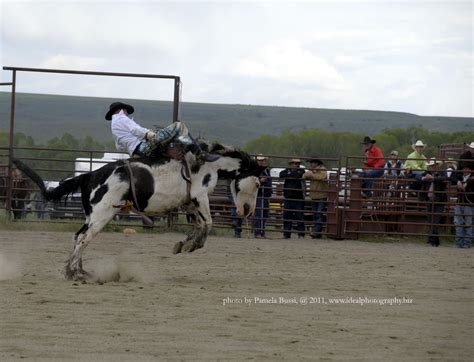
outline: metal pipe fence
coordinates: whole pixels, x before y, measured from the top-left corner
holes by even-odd
[[[353,239],[368,235],[400,237],[404,236],[441,237],[448,238],[453,237],[455,225],[454,220],[458,192],[447,177],[442,190],[431,190],[432,195],[426,198],[430,190],[420,189],[415,177],[381,175],[377,177],[371,177],[352,165],[360,163],[360,157],[348,157],[344,159],[321,159],[325,164],[335,166],[327,168],[325,199],[312,200],[309,193],[312,181],[292,178],[288,180],[301,182],[301,189],[284,187],[286,178],[280,177],[281,172],[288,167],[287,160],[295,157],[270,155],[271,197],[261,197],[253,218],[246,220],[237,218],[227,182],[219,181],[210,199],[210,207],[214,226],[218,228],[233,229],[236,236],[255,235],[260,238],[264,231],[272,237],[293,236],[304,236]],[[90,171],[111,160],[101,160],[97,156],[105,152],[98,150],[57,150],[42,148],[15,148],[15,153],[29,152],[37,155],[32,156],[27,154],[20,158],[41,174],[57,175],[55,181],[73,176],[78,172]],[[80,195],[74,194],[58,204],[49,204],[40,199],[36,187],[21,185],[12,181],[11,195],[24,191],[29,191],[23,204],[5,208],[8,212],[31,215],[20,222],[50,221],[75,222],[83,216]],[[165,222],[167,226],[192,226],[192,218],[179,210],[174,210],[164,217],[156,219],[155,227],[160,227]],[[141,223],[141,218],[137,215],[120,213],[117,217],[118,224]],[[0,191],[0,202],[5,201],[8,174],[0,175]],[[88,169],[77,170],[74,164],[79,154],[90,160]],[[285,189],[289,191],[304,190],[304,198],[289,198],[284,196]],[[61,151],[63,156],[59,158],[38,156],[39,151]],[[8,148],[0,149],[0,166],[8,166]],[[323,207],[318,208],[313,206],[324,201]],[[153,225],[142,225],[146,228],[153,228]],[[306,157],[299,157],[305,163]],[[439,162],[453,162],[449,159]]]
[[[18,73],[34,73],[55,74],[91,76],[123,77],[132,78],[140,78],[173,80],[173,122],[177,122],[179,119],[181,88],[181,81],[179,76],[171,75],[146,74],[138,73],[101,72],[93,71],[85,71],[56,69],[34,68],[4,66],[3,70],[12,71],[12,78],[11,82],[1,82],[0,86],[11,86],[10,115],[9,123],[8,166],[5,170],[6,177],[3,177],[3,181],[9,184],[5,186],[6,192],[5,196],[0,193],[0,202],[3,198],[9,213],[12,211],[12,203],[15,202],[12,192],[15,188],[13,175],[11,174],[12,166],[12,158],[17,156],[13,153],[15,149],[14,144],[15,120],[16,101],[17,77]]]

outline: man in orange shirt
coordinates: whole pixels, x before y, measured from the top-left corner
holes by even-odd
[[[374,179],[382,176],[384,172],[384,167],[385,163],[384,156],[382,150],[378,147],[374,145],[376,141],[371,139],[369,136],[366,136],[361,144],[362,144],[364,148],[365,160],[363,164],[364,170],[363,177],[365,178],[362,185],[363,193],[363,197],[369,197],[373,195],[371,190],[373,186]]]

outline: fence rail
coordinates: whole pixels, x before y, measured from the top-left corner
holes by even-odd
[[[272,174],[271,178],[272,196],[268,198],[268,203],[257,208],[257,216],[246,221],[236,218],[227,183],[219,182],[210,199],[210,206],[215,227],[235,228],[236,235],[242,232],[253,232],[260,235],[261,220],[265,219],[265,231],[282,235],[290,222],[294,238],[298,235],[324,236],[332,238],[357,238],[363,235],[416,236],[431,236],[452,237],[454,232],[454,210],[457,203],[457,189],[446,179],[444,190],[435,192],[439,199],[426,199],[420,197],[421,193],[426,192],[415,187],[416,178],[385,176],[370,178],[358,169],[340,165],[348,165],[356,163],[353,158],[321,160],[337,166],[328,170],[326,202],[323,209],[314,209],[315,202],[309,198],[309,192],[304,200],[291,200],[283,196],[284,180],[279,177],[279,171],[285,168],[290,157],[272,156]],[[8,172],[8,148],[0,149],[0,200],[9,214],[22,216],[34,214],[23,220],[28,222],[58,220],[70,222],[82,217],[82,209],[79,194],[70,195],[67,200],[54,205],[46,203],[40,198],[36,188],[22,184],[19,179],[8,179],[13,173]],[[73,176],[76,171],[74,163],[78,155],[88,155],[84,159],[90,159],[92,171],[93,162],[97,162],[93,156],[104,152],[97,150],[57,150],[31,147],[25,148],[15,147],[15,154],[28,153],[21,159],[41,174],[56,174],[56,181]],[[189,225],[189,216],[176,209],[167,216],[167,225]],[[38,151],[60,151],[71,155],[58,158],[37,156]],[[22,203],[7,204],[6,197],[10,192],[13,197],[27,191]],[[118,220],[141,220],[137,215],[119,214]],[[296,210],[286,201],[301,201],[300,208]],[[310,181],[302,181],[302,187],[310,188]],[[321,230],[315,230],[315,224],[321,224]],[[367,181],[372,182],[368,190]],[[64,166],[58,167],[56,161]],[[9,184],[13,188],[8,191]],[[445,161],[454,162],[450,159]]]

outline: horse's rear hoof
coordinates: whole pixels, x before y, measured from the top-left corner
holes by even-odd
[[[181,242],[177,242],[174,246],[173,250],[173,254],[176,254],[181,253],[184,243],[183,241],[179,241]]]
[[[191,252],[195,250],[196,249],[196,245],[195,245],[194,241],[190,240],[185,243],[184,244],[182,248],[182,252]]]
[[[67,280],[75,280],[75,274],[71,268],[70,269],[69,265],[65,265],[67,266],[64,269],[64,275]]]

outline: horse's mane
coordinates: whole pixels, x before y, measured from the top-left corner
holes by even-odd
[[[199,143],[202,150],[219,156],[235,158],[242,160],[241,164],[243,168],[247,168],[254,163],[256,163],[250,156],[248,153],[233,146],[227,145],[222,144],[217,142],[210,143],[205,141],[202,141]]]

